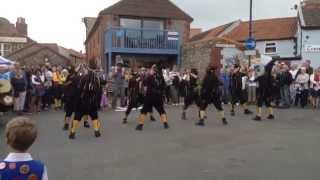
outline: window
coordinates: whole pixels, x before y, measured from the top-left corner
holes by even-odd
[[[0,44],[0,56],[4,56],[4,44]]]
[[[120,21],[120,26],[124,28],[136,29],[140,29],[142,24],[140,19],[133,19],[125,18],[121,18]]]
[[[148,29],[159,30],[163,30],[164,28],[164,22],[163,20],[151,19],[142,19],[124,18],[120,18],[120,26],[124,28],[133,29]]]
[[[11,45],[8,43],[1,43],[0,46],[0,56],[5,56],[11,53]]]
[[[146,39],[151,39],[156,37],[162,34],[158,33],[160,32],[152,31],[153,30],[161,30],[161,32],[164,28],[164,24],[163,21],[157,20],[144,20],[143,23],[143,28],[146,29],[153,29],[150,31],[147,30],[143,32],[143,37]]]
[[[163,21],[157,20],[144,20],[143,23],[143,28],[146,29],[151,29],[162,30],[164,29],[164,25]]]
[[[22,48],[23,46],[23,44],[19,43],[12,43],[11,46],[11,52],[14,52]]]
[[[277,46],[276,42],[266,42],[265,47],[265,54],[276,54],[277,52]]]
[[[141,36],[145,39],[153,39],[157,37],[163,35],[160,33],[153,30],[164,30],[164,21],[160,19],[142,19],[124,18],[120,18],[120,26],[124,28],[128,28],[129,30],[127,30],[126,33],[126,37],[131,38],[136,38]],[[137,31],[136,29],[146,29],[142,31],[142,30]],[[129,29],[134,29],[132,30]]]

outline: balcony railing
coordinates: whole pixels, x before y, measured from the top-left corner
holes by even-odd
[[[179,33],[175,32],[168,31],[164,31],[149,29],[138,29],[116,28],[109,28],[106,33],[106,40],[107,44],[106,49],[108,51],[114,51],[121,50],[123,51],[130,50],[130,52],[138,51],[142,51],[148,53],[148,51],[155,51],[165,53],[166,51],[171,52],[178,52],[180,44],[180,38]]]

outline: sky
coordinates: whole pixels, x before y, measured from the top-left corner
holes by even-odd
[[[82,17],[96,17],[101,10],[117,2],[119,0],[5,0],[1,0],[0,7],[0,17],[5,17],[12,23],[16,22],[17,17],[24,17],[28,25],[29,37],[41,43],[56,43],[67,48],[72,48],[79,51],[84,51],[85,27],[82,21]],[[194,22],[192,23],[192,27],[199,28],[206,30],[238,19],[247,20],[249,15],[249,0],[171,0],[178,6],[194,18]],[[253,15],[255,19],[296,16],[296,11],[291,9],[299,0],[253,0]]]

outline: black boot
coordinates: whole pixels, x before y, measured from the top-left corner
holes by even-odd
[[[224,118],[222,119],[223,125],[228,125],[228,123],[226,119],[227,118]]]
[[[69,137],[69,139],[75,139],[75,133],[74,132],[70,132]]]
[[[245,115],[249,115],[252,114],[252,111],[251,111],[247,109],[245,109],[244,112]]]
[[[65,123],[63,127],[63,130],[66,131],[69,129],[69,124],[67,123]]]
[[[127,118],[123,118],[123,120],[122,124],[127,124]]]
[[[151,114],[150,119],[150,121],[155,122],[156,120]]]
[[[260,116],[256,116],[256,117],[252,119],[255,121],[261,121],[262,120]]]
[[[94,134],[96,138],[100,137],[101,135],[100,131],[94,131]]]
[[[196,126],[205,126],[204,120],[202,119],[201,118],[197,124],[196,122]]]
[[[143,129],[143,124],[138,124],[136,127],[137,132],[138,131],[142,131]]]
[[[90,128],[90,125],[88,121],[84,121],[84,127],[86,128]]]
[[[164,125],[164,129],[169,129],[169,126],[167,122],[163,122],[165,123],[162,125]]]
[[[186,116],[186,112],[183,112],[182,115],[182,120],[187,120]]]
[[[267,119],[271,120],[275,119],[274,115],[270,114],[267,118]]]

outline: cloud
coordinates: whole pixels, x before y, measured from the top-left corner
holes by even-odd
[[[57,43],[68,48],[73,48],[77,50],[84,50],[83,43],[85,39],[85,27],[81,20],[84,16],[97,16],[100,11],[118,1],[119,0],[30,0],[26,1],[18,0],[2,1],[0,8],[1,16],[7,18],[14,24],[17,17],[21,16],[26,18],[29,30],[29,36],[39,42]],[[192,25],[194,27],[200,27],[207,29],[239,19],[247,19],[249,15],[249,0],[171,0],[193,17],[195,20]],[[293,16],[297,13],[290,9],[298,0],[253,0],[254,4],[254,18],[259,19],[286,16]]]

